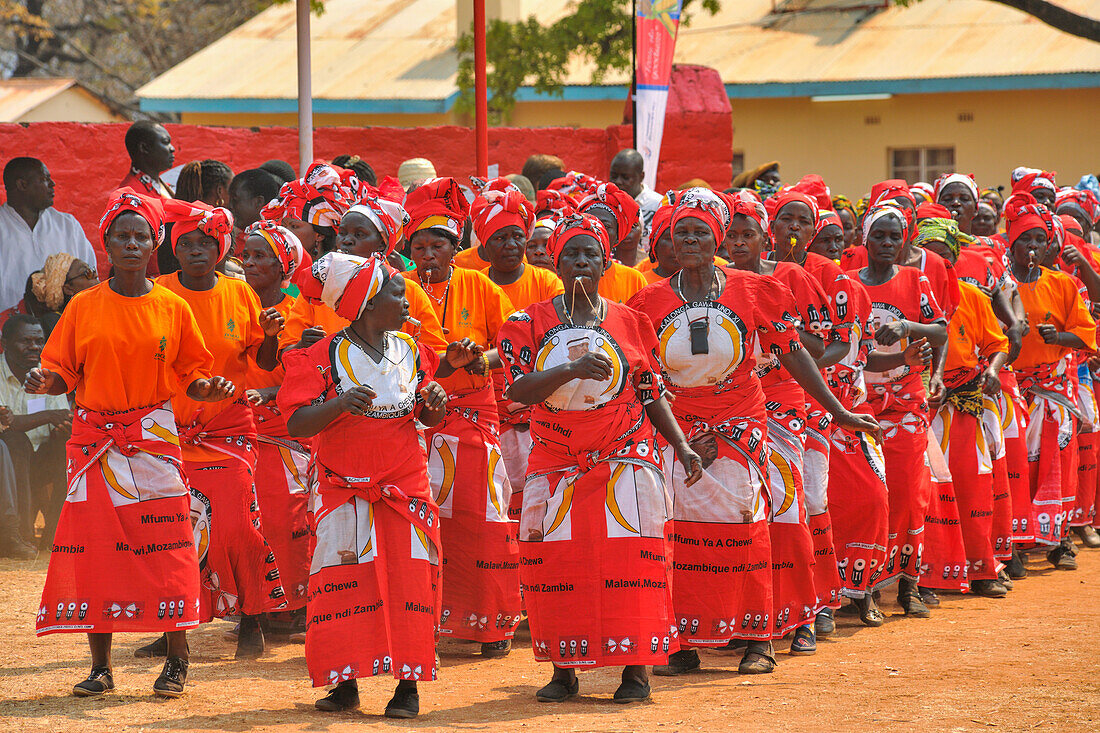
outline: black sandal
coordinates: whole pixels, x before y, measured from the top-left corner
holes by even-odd
[[[326,712],[339,712],[357,709],[360,703],[357,683],[354,679],[341,682],[336,686],[324,697],[315,702],[315,709]]]
[[[384,711],[384,716],[388,718],[403,719],[411,719],[417,717],[419,712],[419,701],[418,692],[415,682],[401,681],[398,685],[393,696]]]
[[[77,697],[91,697],[100,696],[115,689],[113,681],[112,670],[108,667],[93,667],[88,677],[83,681],[74,686],[73,691],[73,695]]]
[[[578,694],[579,690],[579,679],[574,675],[569,682],[556,676],[545,686],[536,692],[535,699],[540,702],[551,702],[560,703]]]

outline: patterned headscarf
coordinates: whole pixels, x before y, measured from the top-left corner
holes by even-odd
[[[129,211],[138,214],[148,223],[151,229],[154,241],[154,248],[162,242],[164,238],[163,217],[164,219],[163,200],[159,197],[153,197],[142,194],[129,187],[125,187],[113,191],[98,228],[100,241],[106,245],[106,237],[111,224],[121,214]]]
[[[853,203],[845,195],[836,195],[832,197],[833,209],[838,212],[842,210],[847,210],[851,215],[853,222],[858,222],[859,216]]]
[[[637,222],[640,208],[636,200],[613,183],[601,183],[587,196],[580,203],[577,209],[581,212],[590,212],[594,209],[602,207],[613,215],[617,223],[617,233],[618,241],[613,243],[614,247],[626,239]]]
[[[400,203],[387,199],[368,195],[350,208],[347,213],[355,212],[364,216],[374,225],[386,245],[385,255],[390,256],[404,236],[404,232],[411,220],[410,216]]]
[[[166,199],[163,204],[165,222],[174,224],[171,231],[171,245],[174,253],[180,236],[198,230],[216,240],[218,244],[218,262],[222,260],[228,252],[232,242],[233,218],[229,210],[221,207],[212,207],[202,202],[190,203],[174,199]]]
[[[338,252],[329,252],[313,263],[311,267],[300,268],[294,279],[302,295],[311,303],[321,302],[328,306],[340,316],[351,321],[357,320],[370,300],[377,295],[396,271],[378,254],[364,258]]]
[[[675,228],[676,224],[680,221],[687,218],[696,218],[705,223],[711,231],[717,244],[721,243],[731,222],[730,202],[720,193],[706,188],[696,187],[682,191],[671,219],[671,227]]]
[[[1013,170],[1011,177],[1013,193],[1025,192],[1033,194],[1037,189],[1044,189],[1057,194],[1056,172],[1040,170],[1021,166]]]
[[[580,199],[595,191],[601,182],[589,175],[576,171],[570,171],[565,176],[555,179],[548,184],[546,188],[572,197],[576,199]]]
[[[926,182],[920,181],[912,185],[909,189],[915,200],[919,198],[924,202],[930,202],[935,200],[935,189],[933,185]]]
[[[956,183],[964,185],[970,192],[976,202],[979,197],[979,192],[975,181],[973,175],[957,173],[949,173],[941,176],[935,181],[934,196],[932,200],[938,202],[940,196],[942,192],[949,184]]]
[[[336,167],[318,160],[312,164],[303,178],[286,183],[280,188],[278,196],[261,209],[261,218],[281,223],[285,218],[293,218],[313,225],[334,228],[338,227],[340,218],[355,201],[358,194],[340,174]]]
[[[428,179],[408,194],[405,201],[405,207],[411,219],[406,233],[410,240],[413,234],[424,229],[437,229],[449,234],[457,239],[461,239],[466,219],[470,211],[470,204],[458,182],[452,177]]]
[[[1056,195],[1055,205],[1056,209],[1064,204],[1069,203],[1075,204],[1081,208],[1089,218],[1090,222],[1094,225],[1100,217],[1100,202],[1090,190],[1064,187],[1060,189]]]
[[[957,222],[953,218],[944,217],[942,218],[931,218],[923,219],[918,223],[914,242],[917,246],[923,247],[932,242],[942,242],[952,254],[954,259],[958,257],[961,246],[960,233]]]
[[[549,211],[559,218],[569,214],[576,213],[576,202],[572,197],[558,190],[548,189],[537,191],[536,198],[536,212],[541,213]]]
[[[1055,236],[1055,226],[1053,217],[1048,209],[1038,203],[1034,196],[1026,192],[1018,192],[1010,196],[1005,205],[1005,214],[1007,229],[1007,236],[1010,247],[1023,233],[1037,228],[1045,231],[1049,241],[1054,242]]]
[[[556,226],[547,243],[547,252],[557,269],[560,256],[565,245],[568,241],[577,236],[586,235],[593,237],[599,242],[603,250],[605,267],[612,262],[612,248],[605,228],[600,220],[588,214],[579,213],[566,216]]]
[[[274,222],[261,219],[244,229],[244,238],[255,235],[265,240],[281,264],[283,285],[285,287],[290,283],[301,266],[309,267],[312,263],[310,256],[306,252],[299,239],[289,230]]]
[[[833,206],[830,189],[825,183],[822,177],[816,174],[808,174],[792,187],[791,190],[802,192],[811,197],[815,202],[817,209],[820,211],[832,210]]]
[[[867,242],[870,231],[873,225],[878,221],[886,217],[893,217],[899,220],[901,224],[903,236],[903,241],[907,239],[909,234],[910,226],[909,218],[904,210],[890,203],[886,203],[878,206],[875,206],[868,210],[863,222],[863,241]]]
[[[832,210],[821,211],[815,227],[814,238],[816,238],[827,226],[832,225],[837,226],[843,233],[843,225],[837,213]]]
[[[748,217],[757,223],[766,241],[768,237],[770,224],[769,217],[766,207],[753,193],[746,190],[742,190],[730,195],[728,199],[731,217],[739,214]]]
[[[509,226],[518,226],[523,232],[525,237],[529,236],[535,219],[535,213],[530,201],[514,186],[508,190],[485,190],[472,204],[472,218],[475,236],[480,243],[484,243],[498,231]]]
[[[908,200],[915,210],[916,204],[914,196],[910,191],[908,185],[904,180],[898,179],[889,179],[875,184],[872,188],[869,197],[869,207],[875,207],[881,203],[898,198],[904,198]]]

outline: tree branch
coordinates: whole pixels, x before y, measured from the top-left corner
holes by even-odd
[[[1077,14],[1067,9],[1046,0],[990,0],[1029,14],[1048,25],[1069,34],[1096,42],[1100,42],[1100,20]]]

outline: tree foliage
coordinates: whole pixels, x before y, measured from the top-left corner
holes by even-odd
[[[568,65],[572,59],[583,59],[594,64],[591,83],[599,84],[610,71],[629,73],[631,69],[632,33],[631,3],[620,0],[578,0],[572,8],[573,12],[548,26],[542,26],[533,16],[515,23],[498,20],[488,21],[486,30],[488,101],[491,122],[496,125],[506,121],[516,102],[516,93],[520,87],[529,86],[539,93],[562,96]],[[456,109],[461,113],[472,114],[474,107],[473,35],[467,32],[457,40],[459,93]],[[682,23],[687,25],[689,8],[696,6],[712,14],[718,10],[720,0],[685,0]]]
[[[138,112],[134,91],[143,84],[208,45],[276,0],[0,0],[0,73],[4,76],[72,76],[118,112],[133,115]]]

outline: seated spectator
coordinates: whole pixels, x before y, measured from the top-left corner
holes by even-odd
[[[13,463],[5,443],[0,442],[0,557],[19,559],[33,559],[37,554],[36,548],[24,541],[19,530],[16,482]],[[12,416],[10,410],[0,404],[0,435],[11,427]]]
[[[96,285],[99,281],[95,270],[86,263],[67,253],[56,253],[48,257],[42,269],[32,273],[27,282],[24,300],[26,313],[37,318],[44,331],[44,341],[48,339],[64,308],[75,294]]]
[[[97,263],[95,253],[76,218],[53,208],[55,186],[46,167],[38,158],[20,157],[7,162],[3,171],[3,181],[8,200],[0,207],[0,313],[8,311],[18,304],[22,298],[28,276],[42,266],[48,256],[55,253],[65,252],[93,266]]]
[[[11,425],[0,436],[10,453],[16,480],[16,502],[19,532],[24,539],[33,541],[35,521],[39,512],[43,514],[45,524],[41,547],[51,543],[63,502],[67,493],[66,476],[66,442],[71,431],[72,414],[67,397],[63,395],[31,396],[24,391],[23,384],[28,370],[38,366],[45,341],[42,327],[36,319],[27,315],[15,315],[5,323],[0,334],[5,351],[0,360],[0,402],[12,412]]]
[[[159,177],[174,165],[175,148],[172,144],[170,135],[161,124],[145,120],[134,122],[128,129],[125,136],[125,146],[131,161],[130,171],[119,184],[119,188],[128,187],[147,195],[164,198],[172,198],[174,194],[171,188]]]

